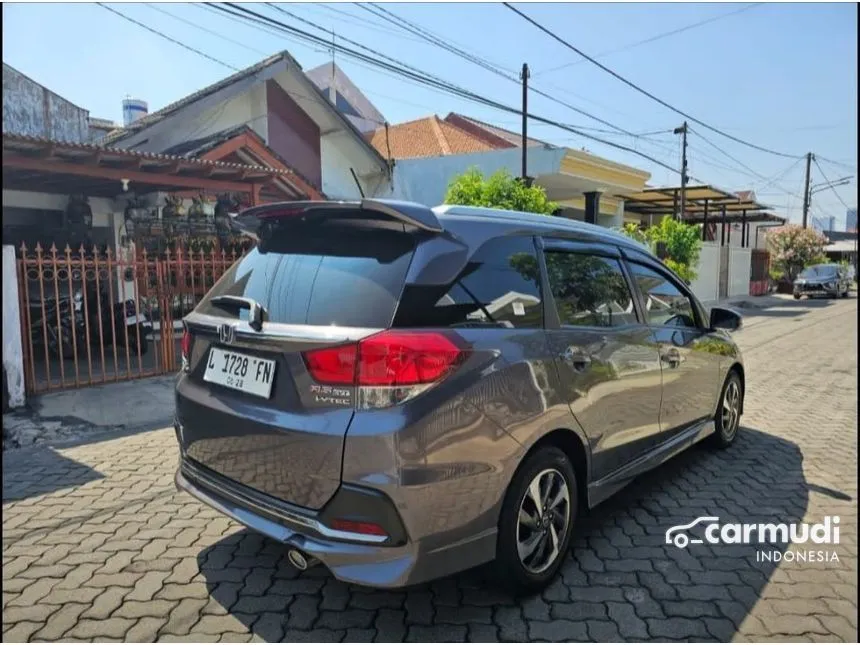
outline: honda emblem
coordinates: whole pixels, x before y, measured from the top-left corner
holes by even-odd
[[[222,324],[219,328],[219,336],[221,343],[226,344],[232,344],[234,340],[235,336],[235,329],[233,325],[227,324]]]

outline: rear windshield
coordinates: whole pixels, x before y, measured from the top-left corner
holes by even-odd
[[[227,318],[247,319],[249,310],[211,303],[214,296],[227,295],[250,298],[258,302],[265,310],[264,320],[279,323],[384,328],[390,325],[414,249],[412,237],[400,230],[367,228],[329,223],[324,226],[275,225],[251,252],[230,268],[200,303],[197,312]]]

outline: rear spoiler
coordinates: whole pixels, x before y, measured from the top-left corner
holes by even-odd
[[[316,212],[343,210],[360,210],[384,215],[393,219],[428,232],[442,233],[444,229],[435,214],[429,207],[415,203],[395,200],[379,199],[363,199],[359,201],[311,201],[281,202],[252,207],[237,214],[232,222],[244,233],[254,233],[261,220],[304,215]]]

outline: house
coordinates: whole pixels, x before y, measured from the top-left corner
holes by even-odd
[[[270,150],[271,154],[322,195],[332,199],[346,199],[377,195],[388,190],[391,170],[387,161],[365,138],[356,126],[303,71],[298,62],[287,52],[281,52],[114,131],[101,141],[105,145],[154,153],[167,153],[215,138],[224,143],[242,127],[250,140],[252,134]]]
[[[447,187],[452,178],[475,166],[486,175],[504,169],[516,177],[521,173],[522,142],[519,134],[460,114],[452,113],[442,119],[435,115],[378,129],[369,135],[369,140],[380,153],[395,160],[392,197],[435,205],[443,202]],[[608,160],[586,152],[557,146],[532,138],[527,141],[528,172],[536,184],[545,188],[548,197],[560,204],[562,216],[587,221],[605,226],[620,226],[624,220],[623,195],[641,190],[650,176],[648,172]]]
[[[326,96],[333,105],[362,133],[371,132],[384,125],[386,121],[382,114],[341,69],[332,61],[307,71],[306,75]]]

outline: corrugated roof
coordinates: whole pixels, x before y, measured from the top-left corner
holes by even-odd
[[[390,156],[394,159],[400,159],[454,155],[490,151],[496,148],[472,134],[440,119],[435,115],[429,117],[394,125],[376,130],[368,136],[371,144],[385,157]]]
[[[270,175],[293,175],[292,171],[285,171],[264,166],[207,160],[174,155],[131,150],[96,144],[56,140],[40,137],[2,132],[3,150],[20,150],[37,149],[41,146],[49,146],[54,148],[56,153],[64,150],[96,153],[102,152],[112,156],[165,162],[182,161],[185,166],[207,166],[211,167],[254,172],[264,172]]]

